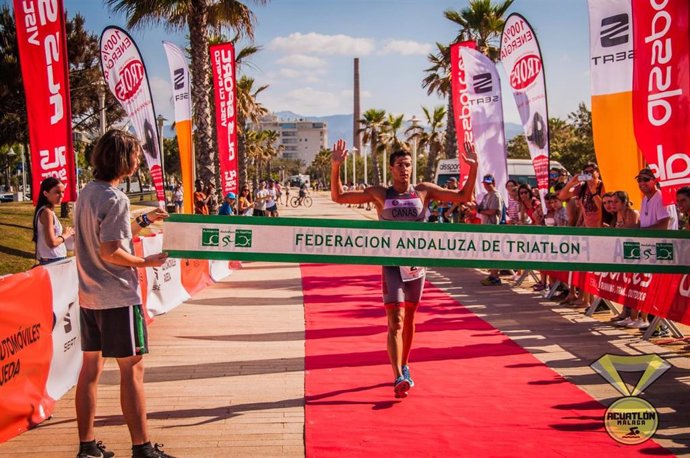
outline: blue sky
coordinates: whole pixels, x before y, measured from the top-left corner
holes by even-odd
[[[254,77],[257,85],[269,84],[270,88],[262,93],[259,100],[272,111],[288,110],[308,116],[352,113],[353,57],[360,57],[362,109],[379,108],[395,114],[422,117],[421,105],[432,107],[446,102],[434,96],[428,96],[420,84],[428,63],[426,56],[434,47],[435,42],[449,43],[458,31],[443,15],[445,8],[461,9],[468,3],[463,0],[274,0],[262,7],[248,2],[257,17],[255,43],[264,49],[252,60],[253,67],[242,71]],[[516,0],[509,11],[522,13],[535,29],[543,53],[550,116],[566,117],[582,101],[590,105],[589,78],[588,21],[586,0]],[[185,46],[185,32],[170,32],[161,27],[130,30],[142,53],[147,66],[157,112],[169,119],[174,118],[168,69],[161,42],[165,39]],[[85,17],[87,28],[98,35],[109,24],[125,26],[125,18],[114,13],[98,0],[63,0],[70,18],[78,11]],[[504,83],[504,113],[507,122],[520,122],[508,85]],[[505,74],[499,64],[499,71],[504,81]]]

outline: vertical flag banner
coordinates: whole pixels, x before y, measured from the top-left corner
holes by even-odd
[[[675,193],[678,188],[690,185],[690,3],[686,1],[633,0],[633,29],[635,56],[633,67],[633,100],[634,128],[637,141],[646,161],[655,172],[660,184],[664,205],[675,203]]]
[[[235,52],[232,43],[226,43],[210,46],[210,54],[214,85],[216,121],[218,149],[218,155],[220,164],[221,186],[222,196],[229,192],[238,193],[237,129],[236,120],[236,91]]]
[[[17,40],[26,99],[31,155],[32,179],[32,189],[37,191],[43,179],[52,176],[59,178],[66,186],[63,202],[76,201],[76,171],[72,141],[72,121],[69,88],[69,65],[67,55],[64,15],[62,1],[45,2],[38,0],[14,0],[14,6]],[[34,205],[39,197],[39,192],[32,192]]]
[[[549,184],[549,143],[548,116],[545,81],[542,56],[535,33],[525,18],[513,12],[506,20],[501,38],[501,46],[500,57],[507,73],[523,126],[535,172],[538,187],[544,203],[543,196],[548,192]]]
[[[462,159],[465,142],[475,144],[472,129],[472,122],[469,109],[469,97],[463,60],[460,51],[461,47],[468,47],[476,50],[476,43],[473,41],[465,41],[450,45],[451,63],[451,93],[458,152],[459,170],[460,181],[459,188],[463,187],[469,174],[469,165]]]
[[[633,41],[631,0],[589,0],[590,56],[590,73],[593,137],[597,162],[607,189],[625,190],[639,208],[641,194],[633,178],[643,166],[643,161],[635,140],[633,124],[632,90],[633,68]]]
[[[141,142],[144,153],[156,191],[157,199],[160,205],[165,206],[165,197],[163,185],[163,172],[161,166],[159,143],[154,109],[145,66],[135,42],[123,29],[113,26],[109,26],[104,29],[100,38],[100,52],[102,72],[110,90],[126,111],[133,125],[137,136]]]
[[[182,49],[170,42],[164,41],[163,45],[166,53],[173,85],[173,91],[175,114],[175,126],[180,154],[180,158],[183,194],[183,207],[184,213],[193,214],[194,170],[192,145],[192,116],[190,92],[190,74],[187,62]]]
[[[507,179],[507,158],[505,146],[504,124],[500,81],[496,65],[486,56],[477,50],[466,47],[460,47],[467,85],[468,103],[473,135],[478,155],[478,174],[475,186],[477,196],[487,193],[482,183],[482,177],[486,174],[494,175],[496,187],[504,202],[507,202],[507,193],[505,186]]]

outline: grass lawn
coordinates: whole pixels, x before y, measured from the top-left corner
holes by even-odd
[[[34,208],[31,202],[0,203],[0,229],[2,236],[0,240],[0,276],[29,270],[35,263],[34,257],[35,249],[34,244],[31,240],[32,236],[32,224]],[[139,200],[138,197],[132,199],[132,210],[136,215],[148,207],[138,207]],[[63,227],[74,226],[70,219],[61,219]],[[148,229],[143,234],[148,233]],[[57,214],[59,215],[59,208]]]

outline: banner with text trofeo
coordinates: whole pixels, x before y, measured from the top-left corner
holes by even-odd
[[[633,29],[635,56],[633,67],[633,100],[634,128],[637,141],[645,159],[659,180],[664,204],[675,204],[675,193],[678,188],[690,185],[690,3],[686,1],[633,0]]]
[[[544,196],[549,190],[549,141],[548,116],[545,81],[542,56],[535,33],[525,18],[518,14],[514,13],[507,18],[501,37],[500,58],[503,64],[511,86],[525,134],[537,181],[538,188],[544,205]]]
[[[156,190],[157,199],[160,205],[165,205],[165,197],[163,185],[163,174],[160,157],[159,138],[157,130],[155,113],[145,66],[139,51],[134,41],[123,29],[113,26],[108,26],[103,30],[100,40],[100,49],[101,65],[104,78],[110,90],[120,103],[126,112],[142,145],[143,152]]]
[[[641,201],[641,194],[634,178],[644,165],[635,137],[633,124],[632,90],[634,49],[633,42],[631,0],[588,0],[589,12],[590,46],[590,76],[593,138],[597,162],[607,189],[623,190],[627,192],[638,209]]]
[[[450,45],[451,65],[451,96],[458,153],[458,168],[460,179],[459,188],[462,189],[469,175],[470,166],[462,159],[465,152],[465,144],[475,144],[472,130],[472,121],[470,116],[468,86],[466,80],[464,65],[460,51],[464,47],[476,49],[476,41],[465,41]]]
[[[237,127],[236,118],[236,91],[235,52],[232,43],[225,43],[210,47],[210,54],[214,85],[218,154],[220,167],[221,185],[222,196],[229,192],[238,193]]]
[[[189,214],[193,213],[194,173],[194,166],[192,140],[192,120],[190,74],[186,59],[183,50],[173,43],[164,40],[163,45],[166,53],[173,85],[173,93],[175,113],[175,127],[180,156],[180,164],[183,194],[183,206],[184,212]]]
[[[501,90],[500,80],[495,63],[479,51],[466,47],[460,48],[465,70],[466,81],[468,85],[467,90],[469,94],[468,102],[473,135],[478,154],[478,174],[475,186],[476,194],[478,198],[487,192],[482,183],[482,177],[488,173],[494,176],[496,189],[505,203],[508,197],[505,185],[508,178]]]
[[[38,190],[42,181],[49,176],[58,177],[65,185],[64,203],[76,200],[76,172],[72,141],[72,123],[69,86],[69,67],[67,55],[64,15],[62,1],[14,0],[14,9],[18,47],[26,100],[31,152],[32,190]],[[40,193],[36,191],[31,194],[35,205]]]

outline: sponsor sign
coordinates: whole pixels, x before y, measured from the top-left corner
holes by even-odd
[[[644,165],[634,136],[632,106],[633,44],[632,15],[631,0],[589,0],[590,58],[590,73],[593,137],[597,162],[608,189],[625,190],[638,208],[642,198],[636,182],[632,179]]]
[[[306,220],[286,218],[267,220],[220,216],[172,215],[165,225],[164,249],[173,257],[208,259],[254,260],[288,262],[324,262],[356,264],[552,269],[618,272],[690,272],[690,235],[677,231],[596,230],[576,228],[451,225],[432,225],[420,223],[310,219]],[[642,247],[666,244],[672,255],[665,250],[654,250],[638,259],[629,255],[624,245],[633,240]]]
[[[505,203],[508,197],[505,185],[508,178],[503,120],[502,99],[500,80],[495,63],[477,50],[466,47],[460,47],[460,52],[464,66],[466,79],[473,82],[467,91],[468,95],[467,100],[471,122],[472,133],[478,155],[478,164],[477,179],[475,185],[475,193],[479,202],[486,191],[482,183],[482,177],[487,174],[492,174],[495,179],[495,186]]]
[[[161,205],[165,205],[165,196],[163,186],[163,172],[161,166],[158,135],[154,110],[145,65],[134,40],[124,30],[114,26],[109,26],[104,29],[100,38],[100,48],[101,66],[104,78],[110,90],[121,104],[128,115],[141,144],[156,192],[157,198]]]
[[[458,168],[453,171],[459,173],[459,187],[461,190],[468,178],[470,167],[463,159],[466,146],[475,144],[472,128],[472,122],[469,105],[469,86],[466,75],[462,56],[460,52],[461,48],[466,47],[476,50],[476,43],[473,41],[466,41],[453,44],[450,47],[451,61],[451,93],[458,152]]]
[[[518,14],[514,13],[507,18],[502,32],[500,58],[507,73],[523,126],[534,168],[538,186],[544,206],[544,196],[549,190],[549,139],[545,81],[543,63],[539,46],[535,33],[525,18]]]
[[[633,26],[635,53],[633,64],[633,99],[634,129],[638,144],[646,161],[655,172],[661,188],[663,202],[666,206],[675,203],[675,191],[681,187],[690,185],[690,70],[690,39],[690,3],[686,1],[635,0],[633,4]]]
[[[66,186],[63,202],[75,201],[77,196],[76,183],[76,172],[72,141],[72,124],[69,85],[69,66],[67,55],[63,5],[61,0],[14,0],[14,9],[18,47],[25,91],[31,153],[32,189],[38,190],[42,181],[46,178],[52,176],[61,180]],[[35,205],[39,196],[39,192],[33,192],[32,198]]]
[[[184,212],[189,214],[193,213],[194,173],[194,165],[192,149],[192,131],[190,85],[190,75],[186,59],[183,50],[174,44],[164,41],[163,45],[167,56],[173,87],[173,95],[175,111],[175,127],[180,154],[180,159],[183,195],[183,206]]]
[[[214,86],[217,136],[221,181],[221,194],[225,195],[229,192],[238,193],[238,169],[237,144],[236,99],[235,51],[232,43],[210,46],[210,52]]]

